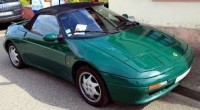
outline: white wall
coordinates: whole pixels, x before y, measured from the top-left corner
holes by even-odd
[[[129,14],[129,16],[134,16],[137,21],[146,23],[154,25],[169,26],[181,27],[194,28],[200,29],[200,2],[152,2],[152,0],[109,0],[109,3],[110,9],[120,14],[124,14],[125,13]]]

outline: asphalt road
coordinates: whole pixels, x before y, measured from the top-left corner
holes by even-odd
[[[14,68],[11,64],[9,60],[8,56],[2,47],[3,39],[6,27],[0,26],[0,83],[0,110],[62,110],[66,109],[73,110],[92,110],[96,109],[109,110],[138,110],[142,109],[147,110],[161,110],[159,109],[166,110],[196,110],[200,109],[200,102],[193,98],[183,96],[182,93],[176,92],[179,90],[176,90],[157,100],[145,105],[130,105],[119,103],[113,103],[106,107],[102,108],[95,108],[89,105],[83,101],[77,91],[75,86],[62,79],[61,79],[50,74],[31,67],[27,67],[19,70]],[[186,80],[187,84],[189,80],[190,82],[190,78]],[[193,74],[197,73],[193,69]],[[189,88],[186,88],[186,93]],[[192,87],[191,90],[194,92]],[[198,88],[196,92],[198,93]]]

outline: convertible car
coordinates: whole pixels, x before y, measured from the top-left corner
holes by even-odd
[[[112,101],[116,101],[133,104],[144,104],[152,101],[166,94],[179,85],[180,81],[189,73],[193,60],[192,48],[185,42],[177,37],[168,33],[159,30],[150,26],[141,24],[135,21],[129,21],[124,15],[124,17],[117,14],[104,7],[102,3],[75,3],[51,7],[40,10],[31,20],[15,23],[8,27],[8,29],[6,33],[4,46],[9,56],[11,62],[13,66],[19,69],[25,65],[29,65],[46,71],[74,83],[77,87],[83,99],[88,103],[94,106],[104,106]]]

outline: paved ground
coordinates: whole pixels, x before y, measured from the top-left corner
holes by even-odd
[[[75,110],[88,110],[97,109],[85,103],[80,97],[75,87],[71,84],[61,79],[54,76],[31,67],[28,67],[21,70],[16,69],[12,66],[6,53],[1,47],[0,50],[0,93],[0,110],[60,110],[66,109]],[[138,110],[142,109],[147,110],[161,110],[159,109],[168,110],[195,110],[200,109],[200,102],[198,102],[198,97],[196,100],[194,97],[194,93],[198,95],[200,91],[200,80],[199,76],[200,73],[199,68],[200,64],[199,60],[200,53],[199,48],[199,41],[196,39],[198,34],[196,35],[187,35],[192,38],[186,37],[184,38],[192,45],[195,51],[195,60],[193,68],[190,74],[175,91],[170,93],[163,97],[149,104],[144,105],[140,106],[133,105],[129,105],[118,103],[114,103],[106,107],[100,109],[127,110]],[[0,27],[0,48],[2,45],[3,39],[3,35],[5,32],[6,25],[4,28],[1,24]],[[178,33],[173,32],[174,29],[162,28],[163,29],[171,32],[177,35]],[[180,93],[180,89],[183,92],[186,88],[186,92]],[[187,96],[187,94],[192,94],[192,96]],[[190,93],[187,93],[188,90],[191,90]],[[189,33],[185,33],[184,36]]]

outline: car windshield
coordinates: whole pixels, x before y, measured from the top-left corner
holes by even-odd
[[[59,14],[59,18],[63,27],[65,31],[69,38],[70,37],[85,36],[90,37],[100,35],[110,34],[115,33],[119,31],[120,30],[115,28],[121,25],[121,23],[130,22],[130,21],[123,17],[113,12],[102,6],[95,6],[95,7],[80,9],[79,9],[61,14],[60,16]]]

